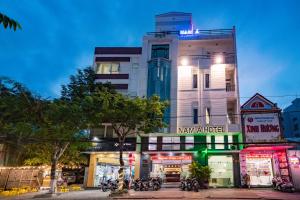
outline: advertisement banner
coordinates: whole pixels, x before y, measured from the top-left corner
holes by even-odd
[[[280,140],[280,130],[279,117],[277,113],[269,113],[265,114],[248,114],[244,115],[244,127],[246,142],[271,142]]]

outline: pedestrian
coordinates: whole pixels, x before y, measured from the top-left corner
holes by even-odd
[[[250,177],[248,173],[246,173],[244,177],[244,181],[247,187],[250,189]]]

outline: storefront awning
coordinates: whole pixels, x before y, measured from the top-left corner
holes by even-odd
[[[249,146],[245,148],[242,151],[241,149],[242,154],[243,152],[252,151],[259,151],[264,150],[277,151],[289,149],[294,148],[294,146],[290,145],[271,145],[273,146],[267,145],[259,145],[261,146],[255,145],[257,146]]]

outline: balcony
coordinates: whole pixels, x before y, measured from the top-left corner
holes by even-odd
[[[235,85],[230,83],[226,83],[226,92],[230,92],[235,91]]]

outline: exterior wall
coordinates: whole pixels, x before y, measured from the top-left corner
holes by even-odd
[[[143,39],[143,47],[142,64],[143,68],[144,69],[140,70],[146,74],[146,79],[143,80],[147,80],[148,76],[148,63],[151,59],[151,51],[152,45],[165,44],[169,44],[169,59],[171,62],[171,70],[170,91],[170,97],[169,101],[170,105],[170,116],[166,116],[170,118],[169,131],[165,130],[165,132],[174,132],[176,131],[176,127],[177,119],[176,121],[177,111],[176,101],[177,97],[177,60],[172,58],[177,58],[178,44],[178,39],[176,35],[169,35],[163,38],[157,38],[154,36],[150,35],[146,35]],[[147,92],[146,88],[150,86],[148,84],[147,86],[142,93]]]
[[[128,85],[128,89],[123,90],[125,89],[117,90],[120,92],[126,95],[133,96],[139,96],[141,97],[146,95],[147,94],[143,93],[145,85],[142,80],[145,80],[143,75],[144,74],[141,67],[141,55],[135,54],[95,54],[94,70],[95,69],[96,71],[97,63],[101,63],[101,61],[97,62],[96,59],[98,57],[129,57],[131,61],[127,62],[123,62],[123,61],[117,63],[120,63],[120,70],[119,74],[128,74],[129,78],[127,79],[96,79],[96,82],[99,82],[104,83],[109,82],[112,84],[126,84]]]
[[[166,31],[171,31],[188,30],[192,29],[192,14],[190,13],[175,12],[171,12],[169,13],[158,15],[155,16],[155,29],[157,32]]]
[[[239,105],[238,86],[233,91],[226,91],[226,74],[228,71],[232,71],[231,83],[234,85],[238,85],[237,78],[237,72],[236,64],[232,63],[218,64],[214,64],[213,58],[207,57],[203,57],[203,55],[207,55],[208,52],[234,52],[234,40],[231,38],[228,39],[214,40],[181,40],[179,45],[178,62],[182,59],[188,59],[188,65],[184,66],[178,65],[178,90],[177,117],[177,128],[185,126],[193,127],[193,108],[198,108],[199,118],[199,125],[204,126],[206,125],[205,120],[205,109],[208,107],[211,111],[211,125],[222,125],[226,127],[226,131],[231,132],[236,132],[240,131],[240,121],[237,116],[235,123],[229,123],[226,115],[228,114],[227,105],[232,102],[234,109],[234,116],[239,113]],[[193,74],[197,74],[198,78],[198,88],[192,88]],[[210,78],[210,88],[205,88],[205,74],[209,74]]]
[[[300,138],[300,98],[296,98],[292,103],[293,104],[284,109],[282,116],[283,118],[283,126],[284,136],[287,138]]]

